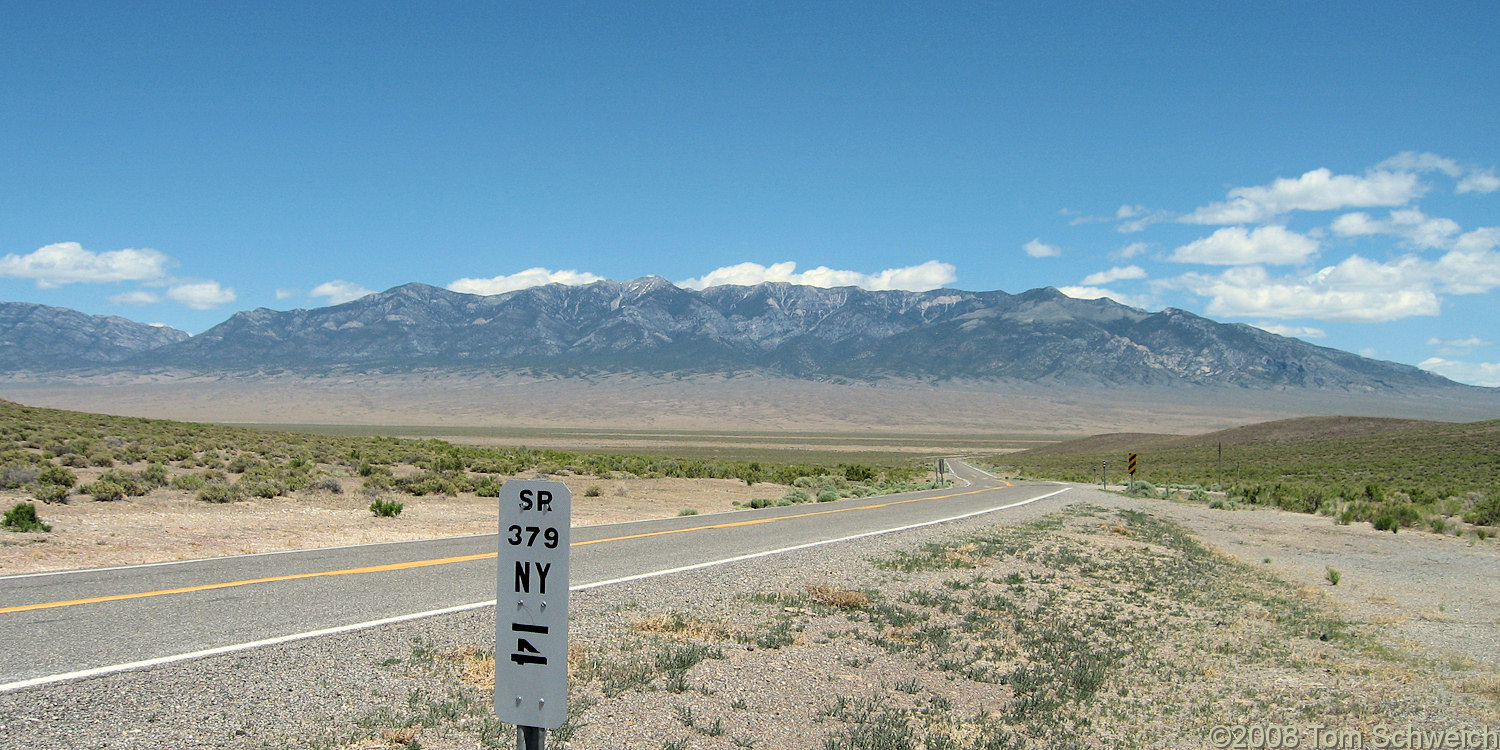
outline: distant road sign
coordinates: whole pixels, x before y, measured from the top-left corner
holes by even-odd
[[[571,493],[562,482],[534,480],[509,480],[500,488],[499,571],[497,588],[495,661],[496,665],[495,710],[498,719],[522,727],[558,728],[566,721],[569,564]]]
[[[1128,459],[1128,472],[1132,477],[1136,473],[1137,463],[1137,453],[1130,453]]]

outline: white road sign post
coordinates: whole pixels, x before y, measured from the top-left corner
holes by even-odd
[[[566,721],[568,628],[569,553],[571,493],[562,482],[534,480],[509,480],[500,491],[497,617],[495,711],[498,719],[518,727],[518,749],[543,750],[544,729],[556,729]]]

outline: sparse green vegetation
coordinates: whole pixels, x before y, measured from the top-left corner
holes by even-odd
[[[33,503],[26,502],[17,504],[5,513],[0,525],[9,531],[22,532],[32,531],[51,532],[51,526],[41,521]]]
[[[400,515],[404,507],[403,503],[383,498],[378,498],[369,505],[369,509],[375,517],[395,517]]]
[[[1262,424],[1203,436],[1128,435],[1102,436],[994,458],[997,467],[1034,477],[1096,483],[1100,461],[1120,462],[1127,452],[1140,452],[1141,473],[1155,483],[1137,480],[1135,493],[1148,495],[1157,487],[1165,487],[1178,496],[1224,508],[1259,505],[1330,516],[1338,523],[1371,522],[1377,529],[1395,532],[1402,528],[1427,528],[1438,533],[1462,533],[1461,522],[1478,525],[1500,524],[1500,421],[1454,424],[1347,418],[1315,418]],[[1223,444],[1223,488],[1220,484],[1218,447]]]
[[[558,476],[574,475],[621,479],[636,478],[737,479],[752,485],[761,482],[793,486],[785,496],[764,503],[778,505],[924,489],[925,468],[858,464],[770,463],[754,460],[665,457],[456,445],[435,439],[402,439],[319,433],[302,433],[120,417],[28,407],[0,402],[0,489],[28,488],[38,500],[62,503],[72,491],[98,500],[117,501],[142,496],[161,486],[195,493],[200,500],[218,503],[287,496],[303,491],[341,493],[340,477],[361,477],[366,490],[419,496],[474,494],[494,498],[506,477],[529,471]],[[600,484],[585,485],[584,497],[602,496]]]

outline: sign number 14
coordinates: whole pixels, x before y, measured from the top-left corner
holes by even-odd
[[[501,487],[496,622],[496,671],[495,710],[498,719],[522,727],[554,729],[566,721],[568,613],[568,576],[571,493],[561,482],[536,480],[510,480]]]

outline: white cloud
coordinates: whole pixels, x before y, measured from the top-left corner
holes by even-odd
[[[1461,232],[1461,227],[1451,219],[1430,217],[1417,208],[1392,209],[1387,219],[1375,219],[1363,212],[1345,214],[1337,218],[1330,227],[1334,233],[1347,237],[1386,234],[1400,236],[1409,244],[1417,247],[1432,248],[1447,247],[1451,242],[1452,236]]]
[[[1283,336],[1298,338],[1326,338],[1326,332],[1322,329],[1304,326],[1290,326],[1264,322],[1254,323],[1254,326],[1268,332]]]
[[[1396,320],[1408,317],[1437,315],[1440,310],[1439,297],[1429,286],[1419,283],[1422,269],[1410,263],[1378,264],[1354,255],[1339,264],[1326,268],[1306,278],[1272,277],[1262,266],[1247,266],[1230,269],[1218,275],[1189,274],[1159,283],[1164,287],[1185,289],[1210,300],[1207,310],[1210,315],[1328,320],[1372,323]]]
[[[319,285],[310,292],[310,296],[327,298],[330,305],[339,305],[374,293],[374,291],[355,283],[342,280],[333,280]]]
[[[119,304],[139,305],[152,304],[158,303],[162,300],[161,296],[155,293],[142,290],[134,291],[113,295],[108,298],[111,302]]]
[[[276,300],[284,300],[302,295],[299,289],[287,289],[279,288],[275,290],[274,295]]]
[[[1063,251],[1060,247],[1046,244],[1041,242],[1039,238],[1034,238],[1023,246],[1025,253],[1029,256],[1035,258],[1042,258],[1057,257],[1062,255]]]
[[[1455,179],[1462,174],[1463,170],[1454,160],[1435,154],[1426,152],[1404,151],[1376,165],[1375,169],[1380,170],[1415,172],[1421,172],[1440,171]]]
[[[1355,255],[1303,277],[1274,277],[1259,265],[1235,268],[1218,275],[1189,274],[1155,283],[1166,288],[1181,288],[1210,299],[1207,312],[1214,315],[1301,318],[1363,322],[1385,322],[1415,316],[1439,315],[1442,294],[1481,294],[1500,288],[1500,228],[1486,228],[1465,234],[1454,242],[1454,248],[1435,261],[1408,254],[1383,263]]]
[[[1417,366],[1423,369],[1459,382],[1488,387],[1500,387],[1500,363],[1473,363],[1449,360],[1436,357],[1425,360]]]
[[[1185,223],[1202,224],[1237,224],[1265,222],[1283,214],[1296,210],[1319,211],[1356,207],[1391,207],[1404,205],[1421,196],[1427,188],[1419,182],[1417,175],[1409,172],[1373,171],[1364,176],[1348,175],[1335,175],[1326,167],[1307,172],[1297,179],[1280,178],[1267,186],[1239,187],[1228,191],[1228,200],[1199,208],[1179,220]]]
[[[0,277],[33,279],[39,288],[50,289],[71,283],[101,283],[125,281],[148,281],[162,278],[172,261],[169,256],[152,249],[126,249],[96,253],[84,249],[76,241],[47,245],[27,255],[6,254],[0,261]]]
[[[1429,338],[1427,342],[1428,346],[1439,346],[1453,348],[1469,349],[1477,347],[1490,346],[1491,342],[1483,340],[1477,336],[1471,336],[1466,338],[1446,340],[1435,337]]]
[[[238,297],[232,288],[226,288],[214,281],[182,282],[168,289],[166,296],[191,308],[201,310],[210,310],[233,301]]]
[[[1133,258],[1143,254],[1149,250],[1151,246],[1149,243],[1141,242],[1136,242],[1127,245],[1111,254],[1116,258],[1123,260]]]
[[[555,283],[573,286],[579,286],[606,280],[591,273],[572,270],[564,270],[554,271],[540,267],[534,267],[509,275],[502,275],[487,279],[475,278],[461,278],[450,283],[447,288],[455,292],[487,296]]]
[[[1126,204],[1119,207],[1116,212],[1115,218],[1120,219],[1129,219],[1138,217],[1144,215],[1148,209],[1143,205],[1132,205]]]
[[[1487,193],[1493,192],[1500,188],[1500,177],[1496,176],[1493,170],[1473,171],[1460,181],[1455,188],[1455,192],[1460,194],[1472,192]]]
[[[1138,266],[1132,265],[1123,267],[1116,267],[1089,275],[1080,282],[1085,286],[1097,286],[1111,283],[1120,280],[1126,280],[1143,279],[1147,277],[1147,272]]]
[[[1157,306],[1156,300],[1146,295],[1138,295],[1122,294],[1106,288],[1092,286],[1064,286],[1058,290],[1071,298],[1087,300],[1106,298],[1131,307],[1146,309],[1151,309]]]
[[[939,288],[956,281],[955,266],[934,260],[914,266],[884,270],[876,274],[820,267],[804,272],[796,272],[796,263],[788,261],[765,266],[749,262],[718,268],[701,277],[687,279],[678,284],[684,288],[695,289],[726,285],[750,286],[766,282],[780,282],[829,288],[843,286],[853,286],[871,290],[891,290],[926,291]]]
[[[1319,244],[1316,240],[1275,225],[1248,230],[1242,227],[1225,227],[1206,237],[1175,249],[1170,259],[1174,261],[1215,265],[1243,265],[1263,263],[1278,265],[1296,265],[1306,262],[1319,251]]]
[[[1500,253],[1494,249],[1500,245],[1500,227],[1489,227],[1475,230],[1460,236],[1454,243],[1453,249],[1431,265],[1430,277],[1447,292],[1455,294],[1476,294],[1485,293],[1500,286]]]
[[[1170,221],[1176,218],[1174,214],[1164,211],[1155,211],[1145,214],[1136,214],[1116,227],[1118,232],[1125,234],[1137,233],[1143,231],[1152,224]],[[1143,209],[1145,207],[1133,207]]]

